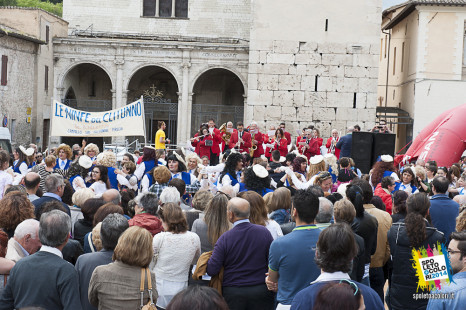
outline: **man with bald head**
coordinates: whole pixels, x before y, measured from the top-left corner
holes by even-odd
[[[222,292],[230,310],[243,309],[271,309],[274,304],[274,300],[273,293],[267,290],[265,282],[265,274],[268,270],[268,257],[270,245],[274,239],[266,227],[249,223],[250,207],[249,202],[244,199],[235,197],[229,201],[227,209],[227,214],[229,221],[233,224],[233,228],[222,235],[218,240],[215,245],[212,255],[207,264],[207,271],[208,275],[213,276],[219,274],[222,267],[224,267],[223,282]]]
[[[25,187],[27,192],[28,197],[31,202],[40,198],[36,194],[38,189],[40,185],[40,176],[38,173],[34,172],[28,172],[24,178],[23,181]]]
[[[110,202],[116,205],[120,205],[121,201],[121,196],[118,190],[114,189],[109,189],[102,194],[102,198],[106,203]]]

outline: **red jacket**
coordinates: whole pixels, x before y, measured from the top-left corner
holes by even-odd
[[[296,147],[297,147],[300,154],[302,154],[302,148],[299,144],[300,142],[304,142],[306,139],[304,137],[300,136],[298,136],[296,140]]]
[[[141,214],[136,214],[132,219],[128,220],[129,227],[134,226],[138,226],[147,229],[152,235],[153,236],[158,233],[164,230],[163,229],[163,228],[161,220],[157,217],[151,214],[147,213],[139,213]]]
[[[391,194],[387,193],[381,186],[381,183],[379,183],[374,191],[374,195],[377,196],[379,196],[383,201],[386,207],[386,212],[388,212],[391,216],[392,212],[392,198]]]
[[[243,130],[243,134],[242,138],[244,143],[241,143],[239,148],[239,152],[241,153],[245,152],[249,153],[249,149],[251,146],[251,135],[247,132]],[[240,140],[238,139],[239,135],[239,132],[237,131],[232,134],[230,141],[229,148],[231,149],[235,148],[236,143]],[[238,152],[238,147],[237,150]]]
[[[308,159],[309,160],[311,156],[319,155],[321,154],[317,139],[312,138],[312,139],[309,140],[307,145],[310,147],[306,148],[303,152],[304,146],[299,146],[300,153],[304,154]]]
[[[270,137],[266,134],[263,134],[263,143],[266,144],[270,144],[274,142],[275,138],[274,136]],[[268,158],[272,157],[271,156],[271,152],[272,150],[268,147],[266,147],[265,150],[265,156]]]
[[[332,153],[331,150],[331,146],[333,137],[331,137],[327,139],[326,148],[328,149],[328,153]],[[340,149],[337,149],[336,147],[332,148],[334,149],[334,154],[338,159],[340,154]],[[337,137],[336,142],[338,142],[340,138],[341,137]]]
[[[284,131],[284,135],[287,141],[287,145],[290,145],[292,141],[291,138],[291,136],[289,132]]]
[[[256,143],[257,149],[254,151],[253,158],[257,158],[264,154],[263,141],[263,134],[258,131],[254,136],[254,140],[255,140],[258,142]],[[252,141],[253,139],[251,134],[251,136],[251,147],[252,145]]]
[[[238,131],[235,129],[233,129],[233,131],[230,136],[230,138],[226,143],[225,140],[222,138],[229,132],[221,133],[222,143],[222,152],[225,151],[225,145],[228,145],[229,148],[230,139],[231,140],[231,136],[236,132]]]
[[[209,135],[200,139],[199,141],[194,140],[191,144],[195,147],[195,151],[199,156],[201,159],[203,156],[207,156],[210,160],[211,153],[211,149],[214,154],[214,146],[217,145],[217,148],[220,143],[220,135],[216,135],[214,134],[213,136]],[[212,146],[208,146],[206,145],[206,141],[212,141]],[[200,133],[195,133],[197,134],[193,137],[198,137]]]
[[[270,151],[274,151],[277,150],[280,152],[280,156],[286,156],[288,152],[288,149],[287,144],[288,140],[285,138],[283,138],[276,142],[274,140],[274,146],[272,150]]]
[[[214,127],[213,134],[214,138],[217,139],[218,142],[214,143],[214,145],[212,147],[212,152],[218,155],[221,153],[220,147],[219,144],[220,144],[222,140],[221,139],[221,133],[219,129],[215,128]]]
[[[317,140],[319,148],[323,145],[323,138],[314,138]]]

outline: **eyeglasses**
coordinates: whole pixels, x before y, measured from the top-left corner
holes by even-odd
[[[92,173],[97,174],[101,173],[98,171],[92,171]]]
[[[357,284],[352,281],[344,279],[342,281],[341,279],[339,283],[342,284],[340,283],[345,283],[351,286],[354,292],[355,297],[356,295],[357,294],[359,290]]]
[[[453,254],[457,253],[461,253],[461,251],[456,251],[449,249],[447,251],[450,255]]]

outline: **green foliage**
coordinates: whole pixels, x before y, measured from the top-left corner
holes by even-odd
[[[57,4],[48,1],[32,0],[0,0],[0,6],[8,6],[29,7],[33,7],[40,8],[47,11],[62,17],[63,5],[61,0],[51,0]]]

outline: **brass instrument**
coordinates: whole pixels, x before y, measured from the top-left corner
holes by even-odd
[[[255,134],[252,134],[251,137],[251,145],[252,143],[249,154],[252,158],[254,154],[254,153],[257,149],[257,145],[255,145],[254,140]]]
[[[223,139],[225,143],[229,143],[229,141],[231,137],[231,133],[227,131],[226,124],[225,122],[224,125],[223,123],[219,129],[220,131],[223,135],[222,134],[222,139]]]

